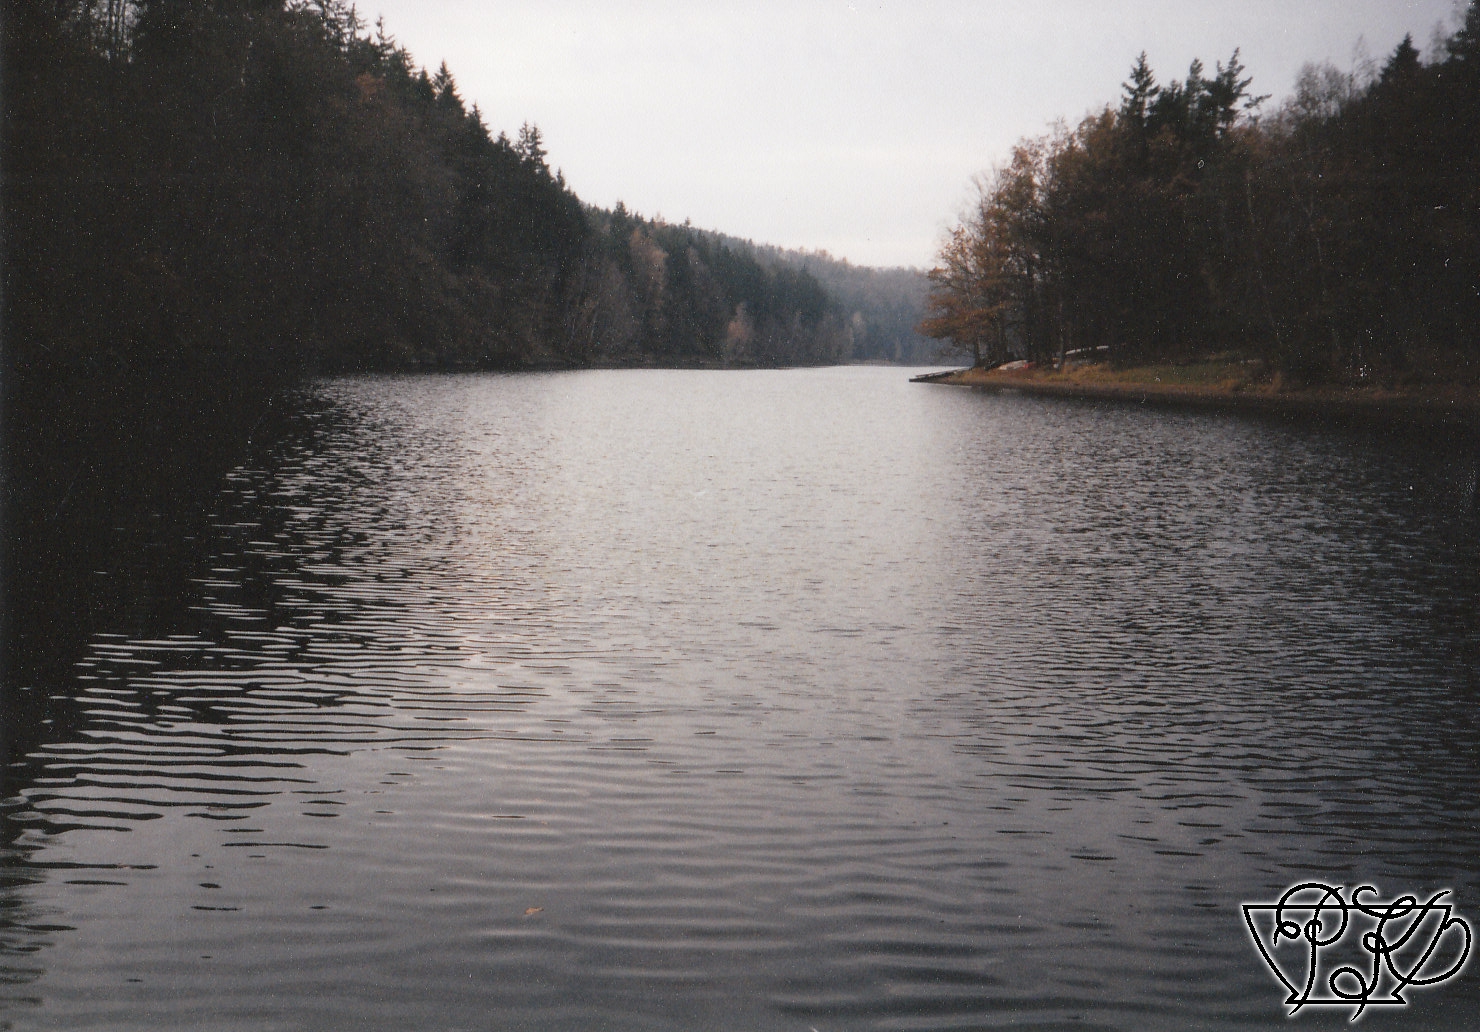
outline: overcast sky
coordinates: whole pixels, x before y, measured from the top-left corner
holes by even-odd
[[[387,30],[427,68],[448,62],[466,102],[478,104],[491,128],[515,136],[521,121],[535,121],[543,132],[550,158],[582,200],[610,208],[620,199],[637,211],[786,247],[823,249],[859,264],[929,266],[944,230],[967,199],[971,176],[1005,159],[1015,141],[1114,102],[1138,52],[1144,49],[1159,79],[1181,78],[1195,56],[1211,69],[1239,46],[1255,92],[1286,97],[1303,62],[1327,60],[1350,69],[1360,43],[1380,62],[1409,31],[1426,56],[1435,24],[1452,25],[1457,0],[920,0],[880,3],[863,0],[789,0],[722,4],[569,0],[358,0],[363,17],[384,14]]]

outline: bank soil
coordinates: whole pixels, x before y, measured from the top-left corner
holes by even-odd
[[[916,381],[999,391],[1138,404],[1249,411],[1370,422],[1406,422],[1456,424],[1480,429],[1480,390],[1470,385],[1425,385],[1409,387],[1341,387],[1289,388],[1276,380],[1262,382],[1234,366],[1205,364],[1188,366],[1145,367],[1117,370],[1105,365],[1086,365],[1062,371],[1038,368],[1005,370],[963,369],[915,377]]]

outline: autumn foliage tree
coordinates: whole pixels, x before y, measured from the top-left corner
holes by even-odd
[[[1406,38],[1372,76],[1308,65],[1288,102],[1265,113],[1236,52],[1211,73],[1194,61],[1184,79],[1160,83],[1142,54],[1133,65],[1119,101],[1070,129],[1021,145],[946,240],[939,253],[924,332],[955,343],[979,362],[1021,357],[1047,359],[1065,351],[1096,347],[1116,362],[1178,361],[1220,352],[1243,354],[1296,380],[1352,382],[1480,375],[1480,290],[1480,56],[1480,4],[1470,3],[1462,26],[1425,60]]]

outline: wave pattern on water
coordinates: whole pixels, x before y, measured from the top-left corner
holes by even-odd
[[[763,1028],[1245,1028],[1279,1023],[1279,996],[1246,940],[1237,907],[1309,876],[1406,892],[1452,888],[1463,912],[1480,913],[1477,542],[1471,443],[1405,441],[1241,418],[996,397],[910,386],[896,370],[746,373],[617,372],[517,377],[348,378],[321,383],[292,436],[225,484],[189,611],[160,617],[148,633],[100,633],[68,683],[28,686],[70,697],[81,719],[26,758],[1,814],[9,827],[0,908],[0,1014],[20,1028],[314,1027]],[[1458,1028],[1480,998],[1462,982],[1420,995],[1405,1020]]]

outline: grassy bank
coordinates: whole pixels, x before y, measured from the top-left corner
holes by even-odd
[[[1402,385],[1294,386],[1266,373],[1257,363],[1212,359],[1203,361],[1119,368],[1106,364],[1082,364],[1063,369],[1048,368],[959,370],[928,381],[984,389],[1135,403],[1247,410],[1370,421],[1404,421],[1458,423],[1480,426],[1480,385],[1427,382]]]

